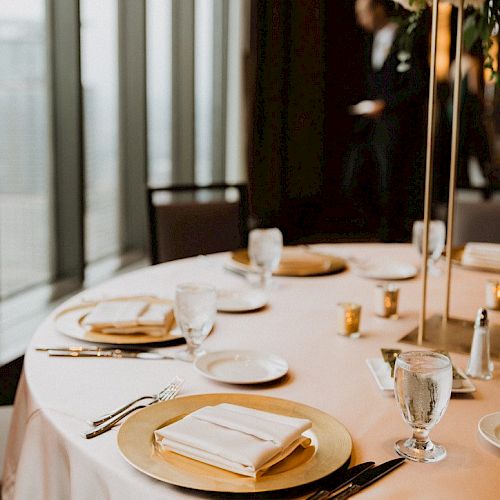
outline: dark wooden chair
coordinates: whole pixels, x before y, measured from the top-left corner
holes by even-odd
[[[500,203],[492,199],[487,201],[457,201],[455,209],[455,219],[453,241],[454,246],[462,246],[469,242],[483,242],[500,243]]]
[[[178,185],[163,187],[148,188],[148,201],[151,259],[153,264],[199,255],[231,250],[246,246],[247,236],[248,204],[247,184],[236,184],[218,183],[206,186],[186,185]]]

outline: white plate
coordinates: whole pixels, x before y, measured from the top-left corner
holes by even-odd
[[[478,429],[481,435],[488,441],[496,447],[500,448],[500,411],[495,413],[489,414],[481,418],[478,424]]]
[[[268,294],[261,290],[245,288],[243,289],[217,289],[217,310],[223,312],[246,312],[259,309],[267,305],[269,299]]]
[[[276,355],[264,352],[248,350],[227,350],[223,351],[209,352],[197,358],[194,364],[195,368],[202,374],[211,379],[222,382],[236,384],[251,384],[262,383],[278,379],[287,373],[288,369],[288,364],[284,359]]]
[[[417,267],[409,263],[397,262],[392,263],[368,264],[358,267],[353,267],[354,272],[361,277],[372,279],[387,280],[402,280],[412,278],[416,276],[418,271]]]
[[[376,381],[378,386],[381,390],[390,391],[394,391],[394,380],[390,374],[390,366],[381,358],[371,358],[366,360],[366,362]],[[465,375],[461,369],[455,366],[455,368],[459,374],[465,377],[461,388],[452,388],[452,393],[470,393],[475,391],[476,389],[470,380]]]

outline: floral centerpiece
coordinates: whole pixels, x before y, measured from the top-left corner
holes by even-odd
[[[484,66],[490,70],[491,79],[499,83],[499,71],[494,69],[493,58],[490,50],[492,46],[492,36],[497,36],[500,23],[500,0],[464,0],[464,5],[466,17],[464,23],[464,44],[469,49],[477,40],[481,40],[485,59]],[[405,9],[411,11],[411,13],[405,22],[406,24],[406,32],[410,38],[422,14],[427,7],[431,5],[433,0],[392,0],[397,4],[401,5]],[[459,8],[460,0],[444,0]]]

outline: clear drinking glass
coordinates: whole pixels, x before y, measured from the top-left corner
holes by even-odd
[[[180,352],[180,357],[186,360],[191,361],[204,352],[199,348],[211,330],[215,321],[217,308],[216,305],[216,288],[210,285],[195,283],[184,283],[177,286],[175,298],[175,315],[176,321],[186,341],[187,345],[186,350]]]
[[[260,285],[265,288],[270,287],[272,272],[278,268],[280,262],[283,245],[283,237],[281,231],[277,228],[271,228],[269,229],[257,229],[251,230],[249,234],[248,251],[249,257],[252,264],[259,268],[260,272]]]
[[[445,247],[446,235],[446,227],[443,221],[437,220],[431,220],[429,223],[428,248],[428,253],[429,271],[434,275],[438,276],[442,273],[436,265]],[[415,221],[413,225],[412,238],[412,242],[421,256],[423,252],[423,235],[424,225],[423,221]]]
[[[419,462],[436,462],[443,459],[446,455],[446,451],[443,446],[431,441],[429,437],[430,430],[438,423],[447,408],[451,393],[452,383],[452,366],[449,358],[439,353],[424,351],[410,351],[399,355],[396,360],[394,376],[395,382],[395,395],[404,419],[413,428],[413,437],[395,442],[396,453],[411,460]]]

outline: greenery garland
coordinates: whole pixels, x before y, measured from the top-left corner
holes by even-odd
[[[500,77],[498,67],[495,71],[493,56],[491,50],[493,43],[492,37],[498,34],[500,22],[500,0],[464,0],[464,6],[467,10],[463,29],[464,45],[468,50],[480,39],[483,50],[484,58],[484,67],[490,71],[490,80],[500,84]],[[411,11],[410,15],[403,21],[405,36],[402,41],[403,45],[402,49],[404,53],[411,45],[412,37],[422,14],[427,7],[432,4],[432,0],[393,0],[395,3],[400,5],[407,10]],[[460,0],[446,0],[458,8]]]

